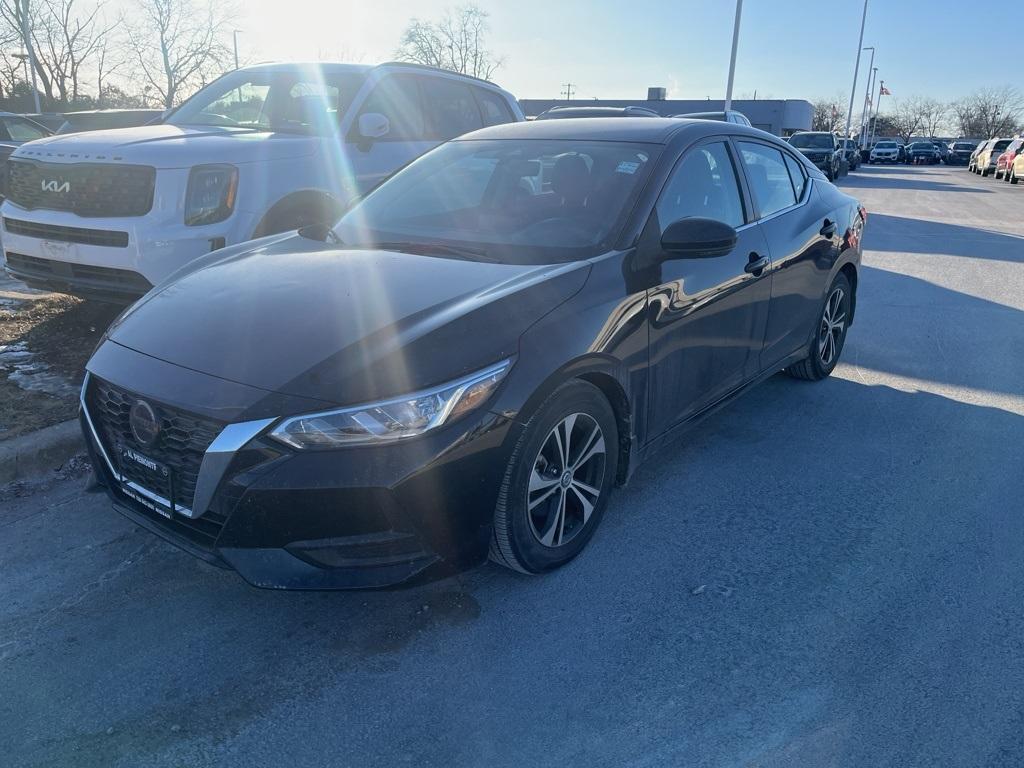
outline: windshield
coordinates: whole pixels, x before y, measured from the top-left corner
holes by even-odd
[[[993,147],[993,150],[1002,150],[1006,148],[1011,142],[1011,140],[1007,139],[1005,140],[1001,140],[996,142]]]
[[[318,67],[303,67],[288,71],[240,70],[216,81],[187,100],[166,122],[177,126],[216,126],[241,127],[264,131],[316,134],[326,135],[334,131],[365,79],[360,72],[338,72],[326,73]]]
[[[895,149],[897,146],[895,142],[879,142],[876,144],[876,148],[883,149]]]
[[[586,258],[609,250],[650,169],[651,161],[659,148],[655,145],[565,140],[507,140],[452,142],[430,152],[383,184],[341,219],[334,231],[348,247],[372,247],[390,243],[403,250],[433,249],[436,254],[508,263],[549,263]]]
[[[954,143],[953,148],[956,150],[973,150],[977,146],[971,143],[963,142]]]
[[[797,148],[830,149],[833,147],[833,140],[831,135],[827,134],[796,134],[789,139],[790,144]]]

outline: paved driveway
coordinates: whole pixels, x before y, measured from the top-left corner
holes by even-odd
[[[297,594],[259,591],[164,544],[111,512],[105,500],[64,481],[29,497],[0,501],[0,763],[22,766],[506,766],[1019,766],[1024,757],[1024,189],[973,176],[964,169],[871,167],[842,180],[871,210],[857,320],[837,375],[818,385],[775,377],[643,467],[615,499],[587,553],[560,573],[525,579],[491,566],[449,581],[401,592]]]

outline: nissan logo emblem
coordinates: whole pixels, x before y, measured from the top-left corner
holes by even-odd
[[[129,426],[136,441],[143,447],[150,447],[155,443],[159,434],[160,424],[152,407],[146,401],[138,400],[132,406],[129,412]]]

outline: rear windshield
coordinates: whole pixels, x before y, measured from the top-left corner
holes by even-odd
[[[956,150],[973,150],[976,145],[972,143],[966,142],[956,142],[952,147]]]
[[[789,143],[796,148],[806,148],[829,149],[833,147],[833,139],[831,135],[827,134],[797,134],[789,138]]]
[[[1011,139],[1003,139],[1005,140],[1000,140],[996,142],[992,149],[995,150],[1003,150],[1011,143]]]

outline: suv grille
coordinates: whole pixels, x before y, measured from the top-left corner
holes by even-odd
[[[68,211],[84,217],[131,217],[144,215],[152,209],[156,171],[152,166],[82,163],[47,163],[11,158],[7,164],[7,197],[23,209],[42,209]]]
[[[161,425],[155,444],[149,447],[140,446],[134,438],[129,422],[129,410],[141,398],[92,376],[85,396],[90,417],[109,457],[125,479],[170,501],[176,507],[192,508],[199,469],[205,452],[222,428],[223,424],[148,401]],[[131,448],[170,469],[170,477],[135,462],[122,459],[122,448]],[[174,521],[181,522],[186,518],[174,515]],[[199,525],[201,517],[189,522]]]

